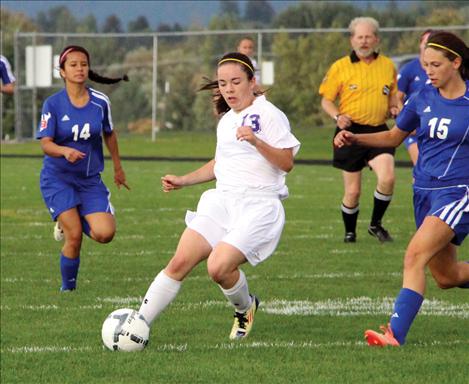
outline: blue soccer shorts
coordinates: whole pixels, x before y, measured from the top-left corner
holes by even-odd
[[[433,216],[437,217],[447,224],[455,233],[452,243],[456,245],[460,245],[469,233],[469,186],[465,185],[435,188],[423,188],[414,186],[414,212],[417,228],[421,226],[426,216]]]
[[[61,213],[75,207],[78,209],[79,215],[83,217],[89,214],[99,212],[104,212],[114,214],[114,209],[110,201],[110,192],[101,179],[100,174],[88,177],[77,176],[69,173],[60,173],[44,169],[40,173],[40,188],[45,203],[54,222]]]

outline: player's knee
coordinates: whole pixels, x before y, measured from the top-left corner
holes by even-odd
[[[65,246],[71,249],[75,252],[79,252],[80,248],[81,248],[82,238],[82,233],[78,231],[71,231],[73,232],[69,232],[65,233]]]
[[[458,285],[459,280],[457,270],[452,270],[442,269],[440,266],[436,267],[434,266],[429,268],[435,282],[440,289],[449,289],[454,287]]]
[[[419,252],[413,249],[408,249],[406,252],[404,259],[404,270],[411,270],[419,266]]]
[[[226,279],[226,274],[227,276],[226,269],[221,264],[217,262],[212,260],[209,258],[207,261],[207,270],[210,277],[215,283],[220,284]]]
[[[361,194],[360,190],[356,189],[352,189],[345,192],[345,201],[352,202],[358,202]]]
[[[111,242],[114,236],[115,232],[115,231],[108,230],[106,231],[98,231],[96,232],[92,231],[92,236],[94,240],[100,243],[107,243]]]
[[[440,289],[449,289],[455,287],[455,284],[451,281],[453,280],[448,279],[445,277],[437,277],[439,278],[434,277],[434,279],[437,285]]]

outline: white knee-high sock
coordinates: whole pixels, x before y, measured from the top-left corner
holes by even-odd
[[[156,277],[148,289],[140,308],[139,313],[143,315],[146,320],[150,325],[159,314],[174,300],[178,293],[181,286],[181,282],[173,279],[166,275],[166,273],[162,270]]]
[[[249,293],[248,284],[245,275],[242,270],[239,270],[240,274],[239,279],[232,288],[228,289],[224,289],[220,286],[221,289],[226,298],[232,303],[235,308],[237,312],[243,313],[248,310],[252,303],[252,299]]]

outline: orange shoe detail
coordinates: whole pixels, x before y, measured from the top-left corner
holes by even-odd
[[[365,338],[367,341],[369,346],[377,346],[381,347],[388,346],[400,346],[399,342],[395,338],[389,324],[388,323],[388,327],[380,326],[380,328],[383,333],[381,333],[371,330],[365,330]]]

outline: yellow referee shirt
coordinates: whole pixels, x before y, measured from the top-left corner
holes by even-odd
[[[376,54],[374,60],[368,64],[358,58],[353,51],[350,56],[346,56],[333,63],[322,82],[319,89],[319,94],[329,100],[334,101],[339,94],[339,113],[350,115],[353,122],[364,125],[378,126],[385,123],[389,109],[389,97],[397,92],[396,70],[392,61],[388,57]]]

